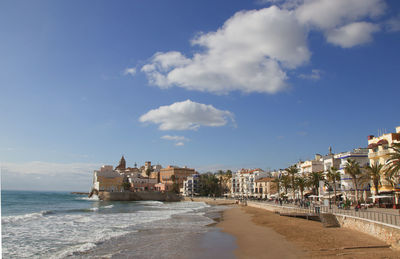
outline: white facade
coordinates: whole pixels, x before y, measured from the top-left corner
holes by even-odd
[[[183,183],[183,185],[182,192],[184,196],[193,196],[200,195],[200,187],[201,189],[200,182],[200,178],[198,174],[194,174],[194,175],[187,177],[187,178]]]
[[[232,176],[232,189],[231,193],[232,197],[255,197],[255,181],[261,178],[266,177],[271,177],[271,173],[270,172],[266,172],[260,169],[250,170],[249,170],[244,169],[240,170]]]
[[[368,149],[364,148],[359,148],[352,151],[341,153],[335,155],[335,159],[341,160],[338,168],[341,175],[340,190],[349,198],[353,196],[351,192],[355,189],[353,185],[351,176],[346,174],[344,169],[347,164],[347,159],[352,159],[359,163],[361,169],[362,168],[369,164],[368,153]],[[359,191],[369,190],[370,185],[369,182],[365,182],[358,187]]]
[[[317,154],[314,160],[308,160],[304,162],[300,163],[299,168],[300,169],[299,173],[304,176],[306,176],[313,172],[319,172],[324,170],[324,163],[322,157],[322,156]]]

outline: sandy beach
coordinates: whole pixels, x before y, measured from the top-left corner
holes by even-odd
[[[352,258],[400,258],[400,252],[387,248],[371,248],[374,246],[386,246],[384,242],[364,233],[342,228],[323,228],[321,223],[302,219],[284,217],[264,210],[248,207],[235,207],[225,211],[222,217],[222,221],[217,225],[223,231],[236,237],[237,248],[234,253],[239,258]]]

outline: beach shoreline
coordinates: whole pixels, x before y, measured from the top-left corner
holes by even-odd
[[[222,231],[236,237],[237,248],[234,252],[237,258],[337,258],[338,256],[342,258],[400,258],[400,252],[388,248],[384,248],[385,243],[371,236],[357,231],[340,228],[324,228],[320,222],[310,221],[303,219],[284,217],[274,213],[261,209],[243,206],[235,206],[224,211],[221,220],[217,225]]]

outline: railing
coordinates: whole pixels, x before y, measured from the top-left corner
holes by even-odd
[[[270,206],[273,206],[284,212],[308,213],[312,214],[317,213],[331,213],[336,215],[345,216],[349,216],[357,218],[369,220],[382,223],[393,226],[400,227],[400,216],[392,213],[379,212],[372,209],[360,209],[356,210],[352,209],[343,209],[331,208],[324,206],[313,205],[309,207],[301,207],[291,204],[286,204],[280,205],[272,202],[266,201],[260,202],[254,201],[260,203],[266,203]]]
[[[310,214],[327,213],[331,213],[335,215],[344,216],[348,216],[361,219],[368,220],[400,228],[400,211],[398,215],[398,210],[390,210],[391,213],[376,211],[372,208],[366,209],[357,209],[359,210],[351,209],[339,209],[335,207],[330,208],[324,205],[311,205],[307,207],[301,207],[297,205],[290,203],[285,203],[281,205],[271,201],[248,200],[249,202],[253,202],[261,204],[265,204],[278,208],[281,212],[294,213],[306,213]],[[226,197],[221,199],[228,199],[235,200],[238,198],[230,198]]]

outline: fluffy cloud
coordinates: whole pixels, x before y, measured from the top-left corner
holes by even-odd
[[[155,53],[151,59],[140,70],[146,74],[150,84],[163,88],[176,86],[191,90],[221,94],[237,91],[248,93],[256,92],[274,94],[287,88],[288,71],[295,69],[309,61],[311,54],[307,44],[308,33],[312,30],[320,31],[329,43],[340,47],[347,48],[366,43],[372,40],[372,34],[381,28],[371,20],[377,19],[384,14],[387,7],[384,0],[258,0],[256,3],[274,5],[260,10],[241,11],[236,13],[223,24],[218,30],[206,33],[201,33],[191,41],[192,45],[200,48],[189,58],[178,51],[162,52]],[[387,26],[390,30],[397,30],[397,20],[393,19]],[[319,76],[314,73],[314,78]]]
[[[159,124],[159,130],[195,130],[202,126],[218,127],[226,125],[229,121],[233,121],[233,114],[228,111],[219,110],[212,106],[191,101],[192,100],[186,100],[186,101],[174,103],[168,106],[160,106],[159,108],[151,110],[139,118],[139,122],[147,122]]]
[[[329,0],[305,0],[304,3],[296,8],[295,13],[300,23],[323,31],[327,42],[344,48],[348,48],[366,43],[372,41],[372,33],[373,33],[379,30],[379,26],[373,23],[360,21],[362,19],[371,18],[375,18],[385,13],[386,5],[383,0],[337,0],[333,1]]]
[[[129,75],[134,76],[136,73],[136,68],[126,68],[123,73],[125,75]]]
[[[288,87],[285,82],[287,78],[285,70],[296,68],[309,60],[310,52],[307,47],[306,34],[303,27],[297,21],[290,11],[280,9],[275,6],[259,10],[245,11],[239,12],[225,22],[223,26],[214,32],[201,34],[192,40],[192,44],[201,47],[203,50],[194,54],[192,58],[185,57],[182,53],[174,51],[163,53],[156,53],[148,63],[140,70],[146,74],[151,84],[164,88],[176,85],[190,90],[205,91],[216,93],[226,93],[232,91],[268,93],[275,93]]]
[[[340,46],[344,48],[350,48],[354,46],[367,43],[372,41],[372,33],[376,32],[380,30],[379,26],[371,23],[363,22],[355,22],[333,30],[327,32],[326,35],[327,41],[335,45]]]
[[[366,17],[374,18],[384,13],[386,6],[384,0],[309,0],[305,0],[303,4],[296,8],[295,12],[298,19],[302,24],[309,24],[325,30],[330,29],[362,19]]]

